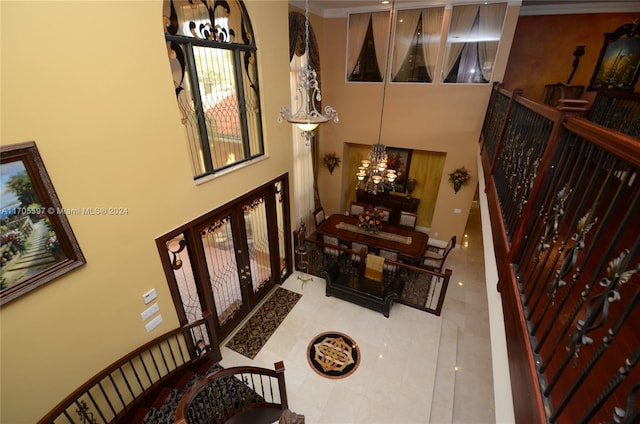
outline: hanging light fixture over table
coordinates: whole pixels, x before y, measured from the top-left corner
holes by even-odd
[[[309,47],[309,0],[305,0],[305,51],[306,63],[300,71],[298,81],[297,88],[296,99],[299,104],[298,110],[292,114],[288,106],[283,107],[280,112],[279,123],[284,118],[289,122],[298,126],[303,132],[304,137],[308,140],[313,135],[313,131],[317,128],[319,124],[327,122],[332,119],[337,123],[339,121],[337,112],[332,106],[325,106],[324,110],[324,114],[317,110],[316,101],[321,101],[321,94],[317,78],[317,72],[310,66]]]
[[[387,161],[388,157],[385,146],[381,143],[382,129],[389,63],[392,37],[392,27],[394,7],[393,1],[389,21],[389,38],[385,69],[383,77],[383,93],[379,127],[378,142],[372,146],[367,159],[362,160],[360,165],[356,174],[357,180],[357,184],[356,189],[361,189],[369,193],[374,194],[382,193],[386,190],[390,191],[395,189],[395,181],[397,177],[396,170],[387,168]]]

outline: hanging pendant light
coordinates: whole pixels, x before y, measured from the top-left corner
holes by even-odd
[[[387,168],[388,158],[385,145],[381,143],[384,108],[386,93],[392,35],[392,27],[394,7],[392,3],[389,21],[389,38],[385,69],[383,77],[383,92],[380,119],[378,139],[377,143],[372,145],[371,151],[369,153],[367,159],[362,160],[357,173],[356,172],[357,182],[356,189],[360,189],[372,194],[382,193],[387,190],[390,191],[395,189],[395,181],[397,178],[396,170]]]
[[[309,0],[305,0],[305,53],[306,63],[300,71],[298,79],[296,98],[296,103],[299,103],[298,110],[292,114],[290,108],[286,106],[281,109],[278,121],[281,123],[283,118],[289,122],[298,126],[303,132],[303,136],[308,140],[310,139],[318,125],[327,122],[332,119],[337,123],[339,120],[337,112],[332,106],[325,106],[324,110],[324,114],[317,110],[316,103],[321,101],[321,94],[317,78],[317,72],[310,66],[309,47]]]

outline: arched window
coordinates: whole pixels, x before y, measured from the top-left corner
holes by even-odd
[[[258,80],[255,38],[246,9],[241,0],[215,1],[165,0],[163,6],[163,21],[168,54],[178,103],[189,146],[194,179],[209,175],[264,154]]]

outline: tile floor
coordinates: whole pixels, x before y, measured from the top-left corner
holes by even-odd
[[[282,286],[304,295],[253,361],[225,347],[222,351],[222,366],[250,365],[271,368],[276,361],[284,360],[290,410],[304,415],[306,424],[379,423],[494,423],[491,351],[489,341],[489,324],[484,277],[479,208],[472,208],[466,235],[449,257],[445,265],[453,271],[441,318],[397,303],[392,309],[390,318],[342,300],[324,296],[324,281],[316,278],[303,284],[295,272]],[[308,364],[306,355],[308,344],[316,335],[326,331],[337,331],[349,335],[360,347],[361,361],[357,371],[343,379],[327,379],[316,374]]]

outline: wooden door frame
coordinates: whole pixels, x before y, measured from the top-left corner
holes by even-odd
[[[185,239],[189,253],[201,252],[201,243],[198,229],[208,221],[224,214],[224,212],[236,210],[238,205],[262,193],[266,196],[274,196],[281,194],[283,205],[283,217],[285,252],[284,260],[287,268],[285,274],[281,275],[277,214],[275,203],[266,200],[267,210],[267,223],[269,235],[270,263],[274,284],[279,284],[291,275],[293,271],[289,185],[288,172],[220,206],[156,239],[156,243],[176,312],[181,326],[185,325],[188,321],[170,262],[167,257],[166,242],[182,234]],[[213,297],[210,293],[210,284],[204,276],[208,275],[206,259],[197,254],[190,257],[196,290],[200,301],[203,315],[210,314],[217,325],[218,316]],[[210,334],[211,342],[217,345],[222,341],[216,330],[216,334]],[[282,191],[278,194],[274,188],[277,182],[282,182]],[[234,244],[236,239],[235,229],[231,228],[234,232]]]

